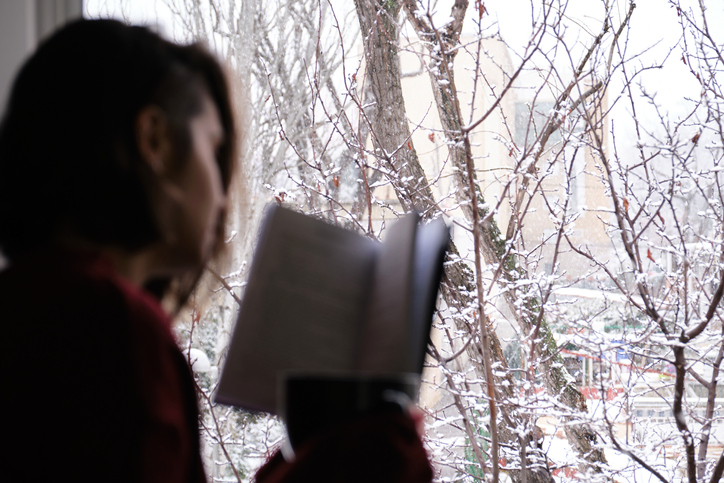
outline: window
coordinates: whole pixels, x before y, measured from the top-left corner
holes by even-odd
[[[526,102],[517,102],[515,106],[515,142],[521,147],[525,145],[532,145],[539,136],[547,122],[556,103],[549,101],[544,102],[537,102],[532,105]],[[561,141],[561,136],[559,131],[555,131],[548,140],[549,145],[557,143]]]

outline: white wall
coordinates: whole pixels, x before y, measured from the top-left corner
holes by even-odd
[[[40,39],[69,20],[81,17],[83,0],[1,0],[0,5],[0,112],[4,112],[8,92],[16,73],[23,61],[33,50]]]

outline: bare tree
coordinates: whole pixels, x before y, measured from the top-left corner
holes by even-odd
[[[657,339],[658,358],[673,367],[673,387],[656,388],[669,405],[680,441],[676,446],[683,447],[681,463],[687,481],[720,481],[724,467],[724,453],[714,462],[707,458],[712,428],[717,422],[714,410],[723,351],[721,314],[719,308],[722,295],[722,217],[719,166],[721,159],[721,114],[718,101],[722,95],[719,70],[722,64],[721,46],[711,35],[706,2],[700,1],[695,5],[686,5],[682,2],[670,2],[678,17],[681,28],[680,47],[669,52],[672,57],[681,51],[680,62],[687,66],[700,91],[699,98],[682,98],[680,103],[686,114],[673,120],[644,84],[634,85],[634,80],[646,67],[622,69],[626,88],[640,90],[640,96],[628,95],[625,100],[633,111],[651,110],[653,122],[645,123],[638,116],[633,119],[637,147],[623,152],[606,150],[601,134],[594,131],[591,146],[603,168],[602,177],[610,193],[614,216],[610,229],[617,239],[617,252],[622,263],[618,273],[602,265],[611,281],[646,322],[631,336],[641,338],[641,332]],[[666,476],[649,465],[612,435],[613,444],[647,468],[663,482]],[[594,254],[575,249],[593,262],[599,264]],[[700,340],[705,334],[709,341]]]

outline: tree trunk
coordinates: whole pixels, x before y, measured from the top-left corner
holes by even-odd
[[[464,149],[463,121],[452,66],[459,42],[459,37],[468,4],[467,0],[456,0],[451,15],[453,21],[438,30],[429,23],[419,11],[415,0],[403,0],[407,17],[421,39],[425,40],[431,51],[430,80],[443,130],[448,138],[447,144],[456,188],[456,197],[469,223],[473,220],[473,206],[467,167],[468,162],[472,163]],[[510,291],[504,291],[505,300],[526,338],[537,326],[539,336],[544,343],[536,345],[536,356],[543,361],[542,371],[548,392],[574,411],[587,413],[587,406],[584,397],[567,372],[558,353],[556,344],[548,325],[540,312],[540,305],[537,299],[532,300],[526,295],[527,315],[517,308],[517,297]],[[514,255],[507,254],[506,241],[493,218],[488,216],[488,211],[478,181],[474,177],[475,197],[479,220],[487,220],[483,225],[481,245],[483,254],[487,263],[494,266],[503,264],[502,276],[505,281],[514,281],[522,276]],[[569,442],[581,456],[591,463],[591,467],[597,472],[602,471],[601,463],[605,464],[606,460],[602,449],[593,447],[598,437],[588,424],[572,425],[566,424],[565,431]],[[551,135],[553,123],[549,123],[547,134]]]

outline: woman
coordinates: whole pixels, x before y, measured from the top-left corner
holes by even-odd
[[[44,42],[22,68],[14,84],[0,131],[0,246],[10,265],[0,273],[0,308],[4,341],[3,361],[9,375],[3,403],[11,449],[5,452],[0,470],[4,481],[40,479],[83,481],[204,481],[199,453],[198,416],[191,376],[172,336],[170,320],[153,296],[170,296],[180,308],[206,262],[218,251],[227,191],[231,180],[236,137],[225,78],[218,62],[199,45],[174,46],[146,29],[107,20],[72,23]]]
[[[193,289],[205,264],[221,250],[226,195],[232,176],[236,136],[225,77],[217,61],[199,45],[179,46],[165,41],[145,28],[129,27],[113,20],[73,22],[44,42],[22,68],[14,84],[0,130],[0,247],[9,265],[0,272],[0,315],[3,337],[2,362],[7,377],[2,400],[6,443],[0,470],[3,481],[114,481],[183,482],[206,480],[200,454],[197,407],[191,374],[171,334],[171,320],[158,303],[160,298],[171,299],[177,312]],[[382,475],[375,480],[428,481],[432,475],[411,418],[393,415],[337,428],[300,451],[294,463],[286,462],[277,454],[261,472],[257,481],[357,481],[364,475]]]

